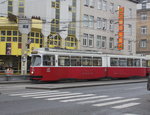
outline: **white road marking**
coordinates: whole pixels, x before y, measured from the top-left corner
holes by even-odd
[[[139,103],[129,103],[125,104],[117,106],[111,107],[117,109],[121,109],[130,107],[141,104]]]
[[[122,99],[124,97],[115,97],[111,98],[107,98],[96,100],[86,101],[82,102],[78,102],[78,104],[83,104],[94,103],[98,102],[107,101],[119,99]]]
[[[67,93],[69,94],[65,94],[55,95],[43,96],[31,97],[34,98],[44,98],[57,97],[63,96],[76,95],[83,94],[81,93]]]
[[[95,99],[100,98],[109,97],[106,95],[102,95],[104,96],[96,96],[83,98],[74,99],[64,100],[59,102],[68,102],[81,101],[81,100],[84,101],[82,100]]]
[[[65,97],[52,98],[45,99],[48,100],[55,100],[64,99],[71,98],[80,97],[93,96],[95,94],[88,94],[84,95],[78,95]]]
[[[130,98],[132,99],[127,99],[116,101],[103,103],[97,104],[92,105],[94,106],[100,107],[104,106],[116,104],[126,102],[138,100],[140,98]]]
[[[34,94],[38,94],[51,92],[59,92],[57,91],[46,91],[42,92],[38,92],[26,93],[20,93],[14,94],[10,94],[10,96],[18,96],[25,95]]]
[[[66,94],[71,92],[49,92],[47,93],[37,94],[29,95],[31,94],[20,96],[23,97],[33,97],[36,96],[34,97],[41,96],[45,96],[43,95],[47,96],[46,95],[59,94]]]

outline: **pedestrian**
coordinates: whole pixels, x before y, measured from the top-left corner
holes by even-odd
[[[10,67],[7,68],[5,74],[6,72],[6,81],[10,81],[9,80],[11,76],[12,74],[13,76],[13,69]]]

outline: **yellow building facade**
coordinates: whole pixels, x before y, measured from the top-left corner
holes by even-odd
[[[11,21],[6,17],[0,17],[0,70],[2,70],[2,71],[7,67],[11,66],[16,72],[20,72],[21,67],[20,67],[22,51],[22,36],[18,28],[18,23]],[[44,47],[44,37],[42,33],[42,22],[41,20],[33,19],[32,18],[31,31],[28,35],[28,39],[27,48],[26,54],[28,54],[28,72],[29,70],[30,62],[30,58],[29,56],[31,53],[33,49]],[[60,48],[73,49],[77,49],[77,42],[76,38],[72,35],[68,35],[68,37],[64,39],[58,34],[60,33],[50,32],[49,36],[47,38],[47,47],[52,48]]]

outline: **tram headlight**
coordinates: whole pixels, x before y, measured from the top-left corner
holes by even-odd
[[[34,74],[34,71],[32,71],[31,74]]]

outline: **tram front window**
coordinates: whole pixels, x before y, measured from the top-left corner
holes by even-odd
[[[32,57],[32,61],[31,66],[40,66],[41,64],[41,56],[35,55],[33,56]]]

